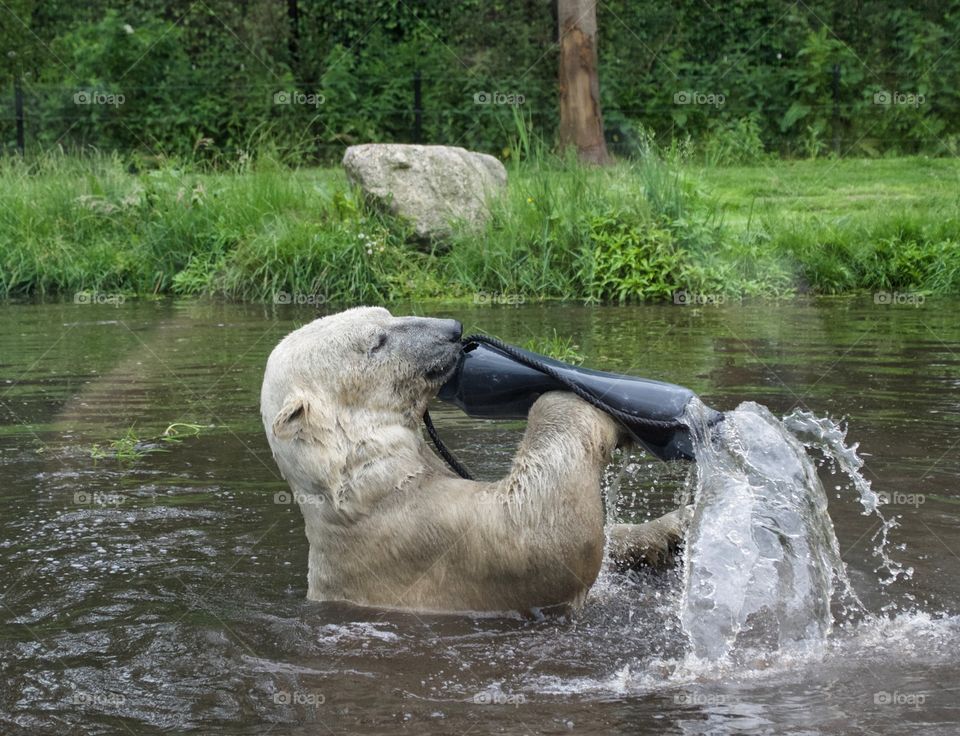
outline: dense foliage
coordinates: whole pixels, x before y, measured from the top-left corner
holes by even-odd
[[[557,121],[555,18],[551,1],[464,0],[455,5],[428,0],[229,1],[93,0],[5,0],[0,27],[0,144],[9,150],[15,143],[13,79],[22,80],[28,145],[33,148],[93,146],[150,156],[174,154],[221,164],[265,147],[296,160],[335,160],[345,144],[360,141],[410,141],[415,137],[414,76],[420,74],[423,112],[419,137],[425,142],[457,144],[514,156],[514,118],[519,112],[542,138],[552,141]],[[734,0],[712,4],[696,0],[610,1],[599,4],[601,83],[607,132],[614,152],[631,155],[651,131],[662,141],[686,141],[711,162],[753,161],[769,153],[814,157],[834,150],[859,155],[915,152],[956,153],[960,132],[960,3],[881,0],[875,2]]]

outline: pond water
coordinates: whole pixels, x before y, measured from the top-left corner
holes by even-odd
[[[883,511],[900,519],[887,549],[912,574],[887,585],[874,552],[879,520],[864,514],[845,477],[820,469],[847,574],[869,614],[837,626],[819,655],[763,655],[723,668],[691,665],[679,619],[680,571],[660,575],[603,573],[582,613],[537,621],[386,612],[305,600],[307,547],[299,509],[274,499],[286,487],[272,462],[258,415],[258,394],[265,358],[282,335],[317,315],[311,308],[190,302],[10,305],[0,310],[0,734],[85,734],[558,733],[604,734],[797,733],[955,734],[960,725],[960,451],[960,302],[928,300],[918,308],[845,299],[702,307],[649,306],[393,307],[394,312],[458,317],[468,331],[484,330],[516,344],[543,335],[572,336],[590,366],[688,385],[719,410],[753,399],[782,416],[797,407],[849,421],[849,440],[859,441],[867,478],[890,502]],[[439,404],[433,418],[448,444],[479,477],[492,478],[506,470],[524,424],[470,420]],[[621,482],[620,518],[638,520],[675,508],[689,468],[635,457]],[[179,443],[155,440],[172,423],[201,425],[198,435],[181,425]],[[110,443],[129,433],[142,440],[119,459]]]

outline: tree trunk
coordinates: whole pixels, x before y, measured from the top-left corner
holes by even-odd
[[[605,144],[600,103],[596,42],[596,0],[557,0],[560,52],[559,80],[560,100],[560,121],[559,134],[561,147],[576,146],[578,157],[582,162],[602,165],[610,162]]]

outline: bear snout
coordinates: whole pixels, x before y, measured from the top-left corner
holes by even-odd
[[[457,319],[410,317],[397,319],[396,327],[398,334],[405,334],[414,340],[427,343],[459,343],[462,335],[462,325]]]
[[[459,342],[461,339],[463,330],[462,323],[454,319],[441,320],[448,324],[448,336],[451,342]]]

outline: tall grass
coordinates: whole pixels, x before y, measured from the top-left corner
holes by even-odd
[[[473,290],[522,294],[551,298],[577,298],[598,301],[669,298],[677,290],[709,291],[713,293],[779,295],[790,291],[792,279],[789,263],[779,254],[765,252],[757,241],[746,242],[725,229],[718,208],[694,180],[650,151],[640,160],[605,169],[584,167],[571,160],[539,156],[512,171],[509,192],[493,204],[491,221],[483,233],[461,232],[443,265],[451,281]]]
[[[132,175],[116,157],[91,155],[82,159],[50,156],[28,165],[7,159],[0,167],[0,295],[7,297],[87,291],[184,294],[219,293],[236,298],[267,299],[279,292],[320,294],[336,300],[367,300],[389,297],[389,282],[398,272],[393,245],[400,235],[388,235],[381,222],[355,202],[339,172],[324,170],[290,170],[265,157],[245,167],[215,174],[175,165]]]
[[[732,295],[785,295],[799,289],[828,293],[883,289],[915,289],[947,294],[960,292],[960,200],[947,185],[935,197],[918,169],[925,165],[921,159],[905,159],[883,173],[890,188],[870,199],[860,188],[838,203],[829,194],[849,186],[878,188],[877,180],[842,164],[825,180],[810,179],[800,194],[784,191],[778,177],[785,163],[762,168],[692,170],[678,160],[664,160],[651,145],[642,159],[608,168],[588,168],[552,155],[519,124],[508,190],[492,203],[489,224],[479,232],[462,228],[445,247],[425,248],[411,243],[406,225],[370,210],[349,187],[338,169],[294,169],[266,154],[235,162],[217,173],[188,162],[171,162],[141,171],[119,157],[94,153],[79,157],[52,153],[26,163],[16,158],[0,159],[0,298],[69,295],[83,291],[222,296],[253,300],[321,298],[330,302],[353,303],[409,298],[472,298],[479,293],[596,301],[668,299],[677,291]],[[948,184],[960,169],[941,169]]]

